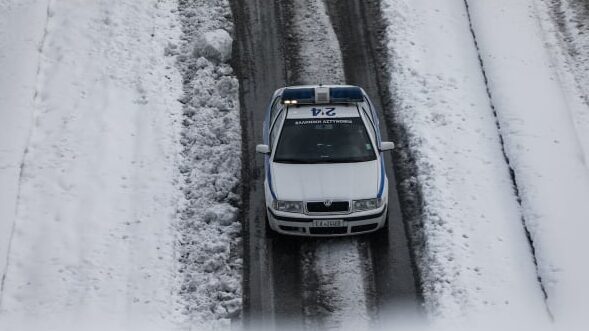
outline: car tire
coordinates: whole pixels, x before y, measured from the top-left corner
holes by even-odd
[[[381,235],[387,235],[388,237],[389,229],[389,222],[388,209],[387,211],[387,217],[386,217],[384,226],[377,231],[378,234]]]
[[[273,230],[270,226],[268,216],[266,215],[264,220],[265,226],[265,237],[268,239],[272,239],[277,237],[278,233]]]

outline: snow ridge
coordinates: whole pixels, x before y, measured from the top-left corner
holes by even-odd
[[[549,307],[546,301],[547,297],[547,292],[539,272],[535,246],[524,215],[521,211],[522,207],[522,202],[515,172],[505,149],[505,143],[497,113],[493,100],[493,96],[490,89],[488,79],[483,60],[480,50],[476,34],[473,28],[468,0],[464,0],[464,3],[470,31],[472,35],[473,41],[477,54],[485,86],[486,92],[489,98],[489,104],[494,117],[502,153],[509,172],[517,202],[520,208],[521,221],[525,232],[526,238],[529,244],[533,262],[535,267],[538,282],[544,297],[547,312],[551,319],[553,318]]]
[[[5,281],[10,262],[10,255],[16,224],[16,218],[21,197],[21,191],[23,179],[23,173],[25,166],[25,162],[29,149],[28,147],[31,141],[34,125],[31,124],[27,133],[25,147],[18,169],[18,175],[16,193],[16,197],[14,209],[14,216],[10,228],[10,233],[8,237],[8,243],[6,252],[5,263],[0,281],[0,313],[2,310],[2,306],[4,294]],[[45,22],[43,26],[43,33],[39,44],[38,51],[37,65],[35,77],[35,89],[33,95],[33,104],[35,105],[32,118],[34,121],[35,117],[34,110],[38,108],[40,102],[39,98],[40,86],[41,83],[40,78],[42,66],[42,62],[43,49],[45,48],[48,31],[48,26],[51,15],[51,8],[54,0],[47,0]]]
[[[241,224],[237,218],[240,199],[238,192],[240,179],[241,135],[239,112],[238,81],[230,65],[226,62],[230,56],[231,37],[233,26],[229,4],[226,0],[198,1],[179,1],[179,14],[183,32],[183,43],[180,48],[171,44],[168,51],[178,55],[178,66],[183,76],[184,96],[181,101],[184,107],[180,169],[182,180],[180,187],[184,196],[179,206],[177,226],[178,236],[177,251],[179,262],[179,290],[182,300],[180,305],[190,324],[203,328],[229,327],[230,319],[241,315],[241,280],[242,260],[240,256],[241,240]]]

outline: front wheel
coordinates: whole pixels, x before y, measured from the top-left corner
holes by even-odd
[[[276,237],[278,233],[273,230],[270,226],[269,221],[267,214],[266,215],[264,220],[265,226],[265,237],[268,239],[272,239]]]
[[[377,231],[378,234],[381,235],[388,235],[389,231],[389,222],[388,209],[387,211],[387,215],[385,221],[384,226]]]

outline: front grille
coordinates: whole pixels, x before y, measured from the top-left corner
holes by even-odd
[[[349,211],[349,201],[334,201],[328,206],[323,202],[307,202],[307,211],[310,213],[333,213],[338,212],[340,213]]]
[[[348,233],[347,232],[347,227],[321,227],[315,228],[311,227],[310,229],[309,227],[310,234],[323,235],[344,234]]]

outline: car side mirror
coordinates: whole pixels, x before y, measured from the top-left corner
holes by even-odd
[[[268,145],[264,144],[260,144],[256,145],[256,152],[262,154],[270,154],[270,149]]]
[[[380,151],[386,151],[393,150],[395,146],[396,145],[392,142],[389,142],[385,141],[380,143]]]

